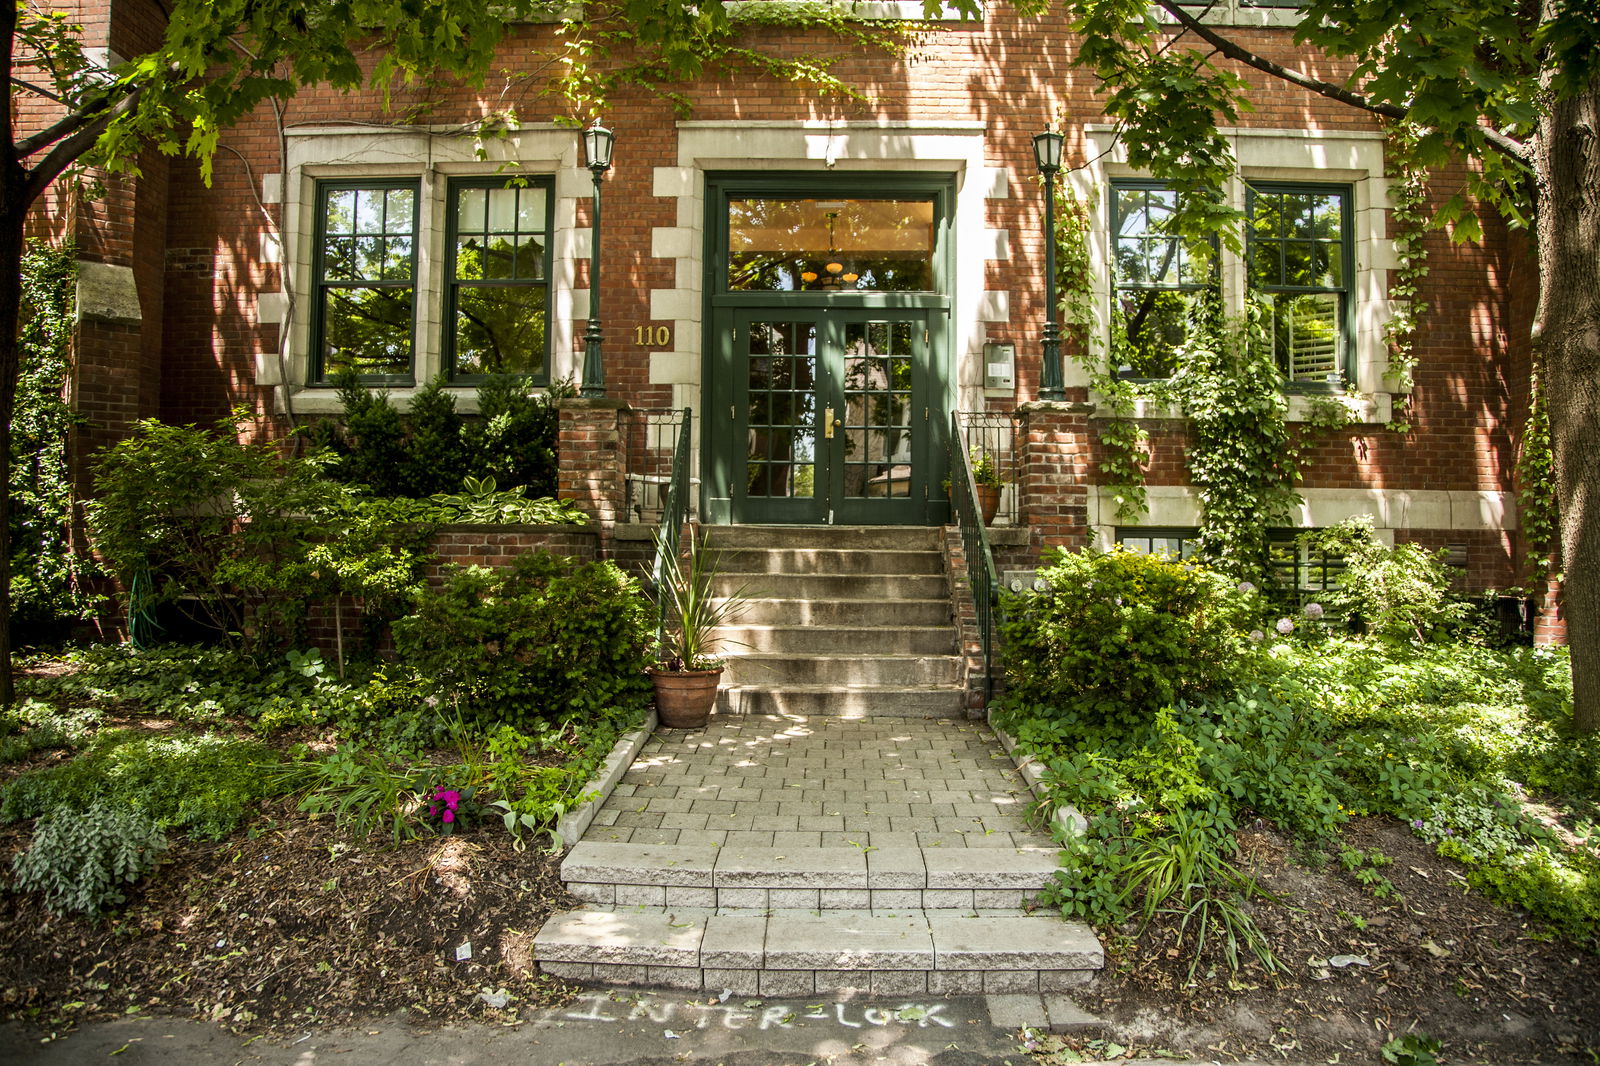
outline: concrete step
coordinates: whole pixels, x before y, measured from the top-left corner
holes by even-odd
[[[704,527],[711,546],[719,551],[740,548],[777,548],[873,550],[934,550],[943,548],[941,527],[897,526],[781,526],[721,525]]]
[[[962,718],[966,715],[964,690],[952,685],[935,686],[794,684],[742,683],[723,686],[718,695],[716,713],[728,714],[873,717]]]
[[[947,581],[944,574],[846,574],[768,573],[751,575],[722,573],[713,578],[712,589],[715,595],[727,595],[739,589],[745,597],[771,599],[829,600],[846,598],[896,600],[934,599],[947,597]]]
[[[880,626],[734,625],[716,630],[722,648],[757,653],[781,653],[797,655],[829,655],[858,652],[865,647],[886,655],[950,655],[956,652],[956,636],[947,619],[942,625],[892,627]]]
[[[571,893],[591,903],[622,906],[701,907],[721,910],[751,908],[897,911],[903,909],[972,911],[1002,909],[1019,910],[1052,880],[1060,852],[1054,848],[876,848],[834,847],[785,849],[727,846],[618,844],[584,841],[574,846],[563,861],[560,875]]]
[[[954,655],[930,656],[880,654],[856,655],[796,656],[790,653],[738,653],[728,655],[724,684],[747,684],[782,685],[800,684],[905,686],[953,685],[958,681],[962,663]],[[860,647],[874,647],[876,642],[870,641]]]
[[[950,601],[945,597],[899,600],[879,598],[860,598],[852,591],[847,597],[806,600],[757,596],[744,601],[730,622],[734,625],[749,625],[883,627],[908,627],[947,626],[952,634]]]
[[[719,557],[719,569],[725,573],[752,574],[915,574],[944,574],[944,561],[941,552],[929,550],[842,549],[838,548],[751,548],[724,550]]]
[[[591,907],[555,914],[535,936],[534,953],[543,971],[561,979],[756,995],[795,996],[854,989],[886,995],[932,994],[943,995],[1059,992],[1082,984],[1104,965],[1102,946],[1086,926],[1052,917],[910,909],[890,911],[752,911],[721,913],[680,907],[656,909]]]

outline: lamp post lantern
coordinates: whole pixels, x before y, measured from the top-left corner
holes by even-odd
[[[598,118],[590,127],[581,131],[586,165],[593,175],[593,197],[591,235],[590,302],[585,339],[585,355],[580,393],[583,397],[602,397],[606,394],[601,353],[602,336],[600,306],[601,177],[611,166],[614,133],[600,124]]]
[[[1063,400],[1064,394],[1060,349],[1060,330],[1057,317],[1056,267],[1054,220],[1054,178],[1061,166],[1063,134],[1052,130],[1047,130],[1034,136],[1033,144],[1037,168],[1046,180],[1046,210],[1044,234],[1046,254],[1047,318],[1043,336],[1043,353],[1040,398],[1044,400]]]

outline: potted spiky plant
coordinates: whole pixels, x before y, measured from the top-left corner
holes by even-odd
[[[658,607],[664,607],[665,621],[656,663],[647,670],[653,681],[660,725],[667,728],[704,728],[715,703],[726,661],[714,654],[718,641],[715,630],[736,616],[744,599],[744,587],[718,595],[712,591],[720,560],[701,536],[691,536],[684,558],[663,549],[658,535],[658,554],[663,560],[663,574],[654,594]]]
[[[974,447],[971,453],[971,467],[983,523],[986,527],[991,524],[998,510],[1004,481],[1000,474],[994,456],[986,450]]]

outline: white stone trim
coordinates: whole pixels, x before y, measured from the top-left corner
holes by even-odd
[[[1231,205],[1243,210],[1246,180],[1324,182],[1350,187],[1355,269],[1351,287],[1355,318],[1353,391],[1345,400],[1353,416],[1366,423],[1386,423],[1392,418],[1392,396],[1385,391],[1389,357],[1383,330],[1395,311],[1388,297],[1388,272],[1398,260],[1393,241],[1387,237],[1388,182],[1384,174],[1385,136],[1378,132],[1223,128],[1239,167],[1224,193]],[[1103,345],[1109,332],[1111,300],[1111,239],[1106,191],[1114,179],[1142,176],[1126,163],[1126,151],[1110,124],[1085,125],[1090,159],[1083,167],[1063,173],[1069,189],[1090,203],[1089,255],[1095,286],[1091,327]],[[1243,308],[1246,280],[1243,258],[1224,253],[1222,264],[1222,297],[1231,310]],[[1068,387],[1087,387],[1088,377],[1081,365],[1069,359],[1065,374]],[[1291,418],[1306,408],[1305,400],[1291,397]]]
[[[1300,11],[1295,8],[1256,7],[1237,0],[1218,0],[1204,9],[1196,8],[1190,12],[1203,24],[1210,25],[1244,27],[1297,28],[1303,19]],[[1151,11],[1158,22],[1167,25],[1178,25],[1177,20],[1165,11],[1152,5]]]
[[[1395,530],[1438,530],[1468,532],[1507,532],[1519,527],[1515,495],[1507,492],[1458,490],[1356,489],[1300,489],[1302,500],[1293,518],[1296,528],[1325,528],[1354,517],[1369,516],[1380,539],[1392,544]],[[1090,486],[1087,514],[1095,546],[1106,550],[1115,542],[1115,528],[1120,525],[1160,528],[1188,528],[1200,525],[1200,508],[1197,490],[1183,486],[1149,486],[1146,490],[1147,512],[1134,523],[1118,522],[1113,488],[1106,486]]]
[[[75,290],[75,321],[80,322],[89,319],[136,324],[143,319],[134,269],[128,266],[81,259],[77,261],[77,274]]]
[[[964,19],[960,11],[942,3],[939,12],[929,15],[922,0],[758,0],[760,8],[786,7],[798,10],[820,7],[843,10],[846,17],[863,21],[968,22],[982,23],[982,19]],[[746,8],[757,6],[749,0],[729,0],[725,5],[731,20],[741,19]]]
[[[577,318],[574,282],[577,261],[587,256],[587,231],[575,230],[577,201],[592,195],[592,175],[582,166],[576,132],[552,124],[530,124],[502,139],[477,140],[459,127],[374,128],[353,126],[291,128],[287,133],[289,162],[287,179],[279,183],[284,196],[283,247],[292,250],[284,274],[302,306],[310,307],[316,181],[395,177],[416,178],[420,185],[414,374],[418,384],[439,373],[442,367],[446,188],[449,178],[519,173],[554,179],[551,244],[549,343],[551,380],[576,379],[582,371],[573,322]],[[336,414],[341,408],[332,389],[306,387],[311,314],[297,314],[286,342],[285,362],[291,379],[288,383],[258,379],[259,384],[285,384],[294,390],[294,409],[301,414]],[[475,412],[476,388],[463,387],[456,399],[463,413]],[[271,322],[270,297],[284,294],[262,293],[257,308],[258,322]],[[415,391],[413,387],[392,387],[390,395],[403,408]],[[276,378],[277,354],[256,368]],[[271,191],[271,180],[263,180],[263,192]]]
[[[942,173],[954,175],[956,188],[951,230],[957,253],[954,257],[952,336],[957,394],[949,398],[961,408],[982,408],[982,346],[987,337],[984,323],[1009,319],[1009,292],[985,292],[984,263],[1009,255],[1009,234],[987,227],[988,200],[1009,196],[1009,171],[985,165],[987,123],[871,120],[679,121],[677,165],[656,168],[651,179],[655,196],[678,200],[674,225],[652,230],[652,254],[676,260],[675,288],[651,291],[652,318],[673,319],[674,350],[651,355],[650,382],[674,386],[674,404],[701,407],[704,210],[704,174],[709,171],[766,169],[794,171]]]

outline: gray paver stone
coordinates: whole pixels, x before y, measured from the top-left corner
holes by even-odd
[[[615,892],[615,904],[621,906],[665,907],[667,886],[651,885],[617,885]]]
[[[728,991],[740,995],[756,995],[759,991],[759,971],[755,969],[706,968],[703,972],[703,985],[706,990],[714,992]]]
[[[561,874],[564,881],[604,882],[623,884],[673,885],[691,887],[711,887],[714,849],[702,846],[674,845],[608,844],[586,840],[576,845],[562,863]]]
[[[935,970],[927,974],[929,994],[948,997],[981,995],[983,990],[982,971],[943,971]]]
[[[757,916],[715,914],[707,917],[700,949],[700,959],[702,967],[735,970],[756,970],[763,966],[767,919]]]
[[[759,994],[764,996],[795,997],[813,995],[815,990],[815,976],[812,970],[764,970],[759,972],[758,978]]]
[[[871,892],[865,889],[820,889],[818,905],[822,910],[863,910],[871,908]]]
[[[926,920],[921,914],[890,916],[859,912],[834,912],[824,916],[776,916],[767,922],[766,965],[775,969],[841,969],[928,970],[934,967],[934,954]]]
[[[984,989],[986,994],[1029,993],[1036,993],[1038,988],[1037,972],[1032,970],[988,970],[983,972]]]
[[[1048,1013],[1045,1003],[1038,994],[1011,993],[1007,994],[995,994],[986,996],[986,1004],[992,1025],[1003,1028],[1045,1027],[1048,1021]]]
[[[716,887],[811,888],[867,888],[867,864],[859,848],[824,848],[797,850],[739,846],[733,841],[737,834],[730,833],[729,843],[718,852],[713,874]]]
[[[704,930],[704,921],[679,922],[664,913],[644,913],[580,910],[554,915],[535,936],[535,955],[540,961],[577,962],[638,966],[653,965],[698,965],[700,945]]]
[[[927,877],[924,854],[920,849],[912,847],[885,847],[872,850],[866,853],[867,887],[874,889],[919,889],[925,887]]]
[[[1103,965],[1103,950],[1091,931],[1081,924],[1042,916],[972,917],[929,913],[928,919],[934,942],[937,968],[943,970],[1010,970],[1097,969]]]
[[[926,889],[922,894],[924,908],[930,911],[954,910],[971,911],[975,905],[973,889]]]
[[[804,909],[815,910],[820,908],[819,890],[814,888],[771,888],[769,898],[769,906],[775,909]]]
[[[615,886],[609,883],[605,884],[574,882],[567,885],[568,891],[577,898],[590,902],[600,904],[615,904]]]
[[[870,978],[870,990],[873,995],[886,996],[908,996],[926,994],[928,972],[917,970],[898,971],[892,970],[872,970]]]
[[[716,890],[712,888],[665,886],[665,907],[685,907],[716,908]]]
[[[651,986],[681,990],[699,991],[703,986],[703,972],[697,967],[649,966],[647,970],[648,981]]]
[[[1058,851],[1046,848],[1013,849],[998,855],[984,848],[982,854],[975,853],[978,849],[940,849],[927,852],[925,856],[928,888],[1007,889],[1038,889],[1050,881],[1056,868]]]

